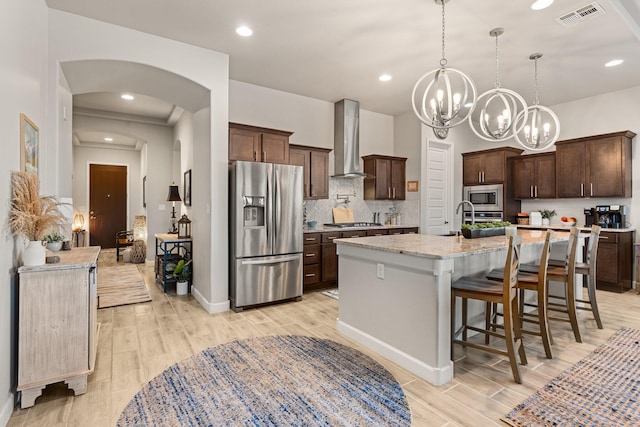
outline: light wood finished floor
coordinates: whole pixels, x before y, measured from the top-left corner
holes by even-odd
[[[436,388],[339,334],[335,327],[339,302],[318,293],[305,294],[301,302],[274,305],[237,314],[232,312],[210,315],[190,296],[178,297],[174,294],[163,294],[161,288],[153,282],[152,266],[147,265],[145,277],[153,302],[98,310],[98,319],[101,324],[96,371],[90,376],[87,393],[77,397],[63,385],[50,385],[32,408],[15,411],[7,426],[113,426],[127,403],[144,384],[172,364],[206,348],[240,338],[278,334],[301,334],[331,339],[357,348],[373,357],[389,369],[402,385],[408,397],[414,426],[477,426],[504,425],[500,420],[508,411],[557,375],[588,354],[605,341],[619,328],[625,326],[640,329],[640,296],[634,291],[620,294],[598,291],[598,298],[605,329],[599,331],[587,312],[579,313],[584,343],[576,343],[568,323],[553,322],[551,327],[555,342],[553,360],[546,360],[539,337],[525,336],[526,350],[529,363],[523,370],[524,384],[514,383],[508,362],[504,358],[456,346],[455,380]]]

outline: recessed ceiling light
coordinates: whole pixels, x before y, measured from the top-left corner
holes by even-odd
[[[121,97],[122,99],[129,100],[129,101],[134,99],[134,96],[133,96],[129,94],[122,94]]]
[[[379,76],[379,80],[383,82],[386,82],[391,80],[392,78],[392,76],[388,74],[383,74]]]
[[[610,61],[605,64],[606,67],[613,67],[622,64],[624,61],[621,59],[616,59]]]
[[[113,140],[113,138],[109,137],[105,137],[104,140],[108,142],[112,142]]]
[[[241,26],[237,28],[236,29],[236,33],[241,36],[248,37],[252,35],[253,33],[252,29],[246,26]]]
[[[546,8],[550,6],[553,2],[553,0],[537,0],[531,5],[531,9],[536,10],[541,10]]]

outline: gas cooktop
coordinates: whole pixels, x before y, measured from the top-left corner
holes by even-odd
[[[327,227],[345,228],[352,227],[380,227],[383,225],[379,223],[365,222],[351,222],[349,223],[325,223],[324,226]]]

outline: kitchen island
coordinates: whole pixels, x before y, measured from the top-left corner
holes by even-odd
[[[474,239],[416,234],[394,235],[335,240],[339,256],[339,277],[340,289],[338,331],[348,336],[433,384],[440,385],[453,379],[453,363],[450,358],[451,298],[451,282],[461,276],[474,275],[482,276],[492,268],[504,266],[508,237],[502,236]],[[543,231],[518,230],[522,237],[521,262],[537,262],[545,236]],[[555,232],[553,242],[568,241],[569,233]],[[479,312],[479,307],[469,309]]]

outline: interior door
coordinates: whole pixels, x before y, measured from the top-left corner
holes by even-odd
[[[423,154],[423,167],[426,173],[422,180],[427,183],[423,187],[422,201],[425,208],[421,220],[423,233],[434,235],[445,234],[457,228],[454,224],[451,224],[452,216],[450,207],[452,202],[452,182],[450,172],[452,168],[451,145],[434,141],[427,141]]]
[[[90,169],[90,189],[89,202],[90,214],[89,221],[90,245],[105,248],[115,248],[115,236],[118,231],[126,230],[126,205],[127,195],[126,191],[127,167],[123,166],[91,164]]]

